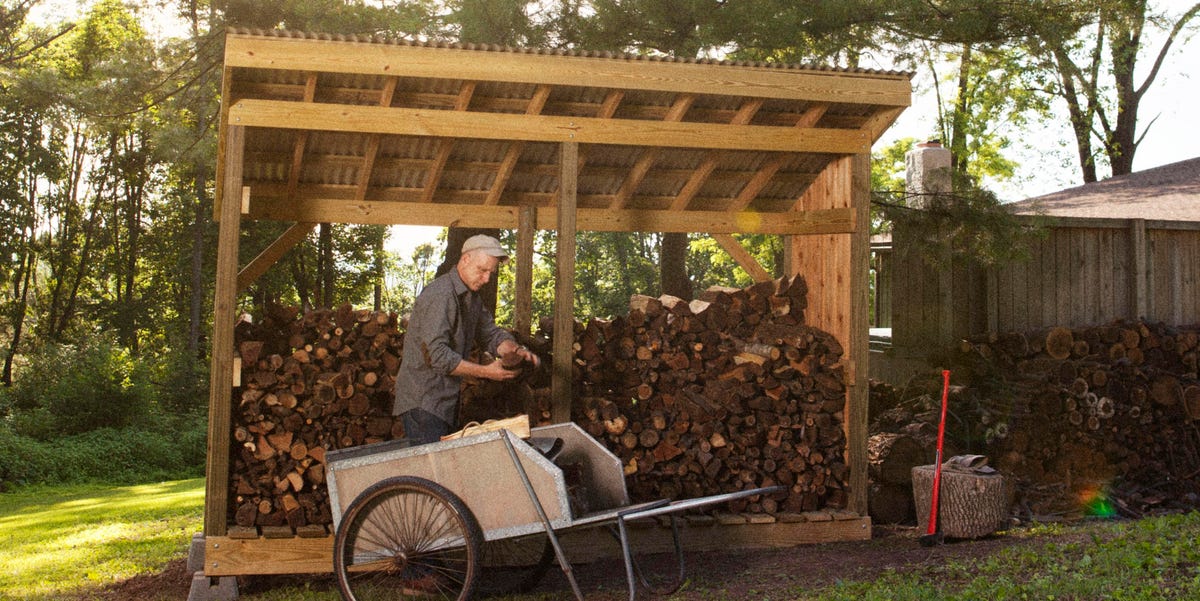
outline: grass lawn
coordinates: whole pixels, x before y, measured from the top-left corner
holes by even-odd
[[[665,601],[738,601],[749,598],[785,601],[958,600],[997,599],[1122,600],[1200,599],[1200,512],[1148,518],[1034,526],[1000,535],[1008,544],[973,557],[961,556],[970,543],[929,550],[902,538],[822,549],[821,545],[792,552],[744,554],[736,567],[723,558],[713,580],[700,571],[679,593],[661,598]],[[0,599],[18,601],[79,598],[81,594],[139,575],[159,577],[147,589],[155,592],[144,601],[178,601],[179,594],[169,595],[154,586],[168,562],[185,557],[193,534],[202,530],[204,479],[194,479],[134,486],[62,486],[30,488],[0,495]],[[273,579],[240,592],[246,601],[336,601],[339,597],[326,578]],[[589,591],[589,598],[625,599],[619,575],[609,574],[611,583],[604,591]],[[903,560],[890,567],[855,572],[854,564],[881,558]],[[563,587],[520,599],[570,599],[569,591]],[[887,544],[885,556],[871,555],[871,548]],[[804,570],[811,563],[834,575]]]
[[[185,556],[193,534],[202,531],[204,489],[203,478],[152,484],[117,487],[98,485],[34,487],[0,495],[0,547],[5,551],[0,572],[0,599],[27,601],[57,599],[137,575],[161,570],[169,560]]]

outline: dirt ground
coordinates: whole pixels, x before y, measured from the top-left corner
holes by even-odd
[[[706,601],[716,598],[739,599],[793,599],[795,589],[815,588],[831,584],[839,580],[869,580],[887,571],[918,572],[936,567],[947,561],[987,557],[1007,547],[1067,541],[1084,535],[1070,533],[1032,537],[1011,533],[974,540],[954,541],[931,547],[919,545],[919,534],[913,527],[876,527],[870,541],[832,543],[800,546],[786,549],[728,552],[685,552],[686,584],[672,599],[683,601]],[[82,596],[78,600],[112,601],[145,599],[183,601],[187,599],[192,576],[186,572],[185,558],[172,561],[162,573],[137,577]],[[609,601],[628,599],[622,565],[615,560],[575,566],[575,573],[586,599]],[[308,584],[317,589],[332,588],[332,579],[326,576],[288,576],[284,577],[252,577],[239,579],[239,591],[244,597],[279,587]],[[573,598],[566,579],[554,568],[535,592],[540,598],[568,601]],[[670,561],[670,557],[656,557],[652,560]]]

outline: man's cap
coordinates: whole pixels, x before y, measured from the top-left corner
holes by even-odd
[[[461,251],[464,255],[472,251],[481,251],[493,257],[495,257],[503,261],[509,258],[508,254],[496,238],[482,234],[470,237],[463,244]]]

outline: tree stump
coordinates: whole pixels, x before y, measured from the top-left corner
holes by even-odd
[[[1007,506],[1003,476],[998,473],[985,474],[942,469],[941,488],[939,495],[938,524],[943,535],[949,538],[976,538],[994,533],[1007,519]],[[928,527],[935,465],[925,465],[912,468],[913,492],[919,532],[926,532]]]

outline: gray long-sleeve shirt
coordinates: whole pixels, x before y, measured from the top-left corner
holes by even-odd
[[[483,349],[493,353],[504,340],[513,340],[512,335],[495,325],[492,315],[484,307],[479,294],[468,289],[455,268],[426,285],[416,301],[404,339],[401,365],[396,380],[393,413],[397,415],[414,408],[420,408],[442,419],[452,426],[456,426],[461,378],[449,375],[477,344]]]

